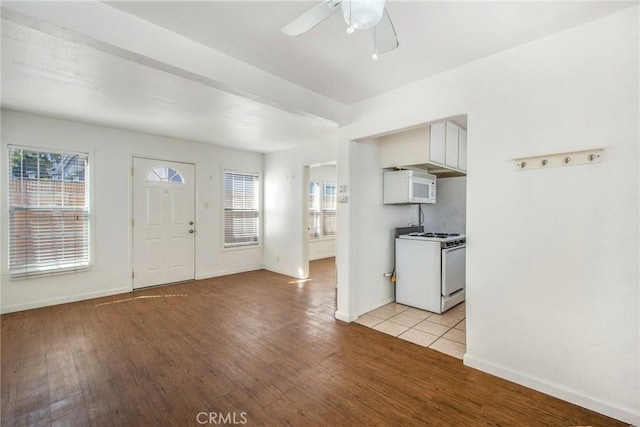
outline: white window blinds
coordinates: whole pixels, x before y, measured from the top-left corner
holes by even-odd
[[[9,230],[9,270],[12,278],[27,278],[31,276],[84,269],[88,268],[90,245],[88,166],[88,155],[83,153],[66,153],[46,151],[9,146],[8,184]]]
[[[319,238],[321,234],[320,215],[320,184],[316,182],[310,182],[309,193],[309,202],[308,231],[310,239],[315,239]]]
[[[323,211],[323,236],[334,236],[336,233],[337,224],[336,207],[336,184],[323,183],[323,201],[322,205]]]
[[[224,172],[224,243],[225,247],[233,247],[251,245],[257,245],[259,238],[259,196],[258,173],[247,173],[228,171]]]
[[[309,191],[309,205],[308,228],[309,238],[313,240],[323,237],[328,237],[335,236],[337,227],[336,204],[336,185],[332,183],[326,183],[310,182]]]

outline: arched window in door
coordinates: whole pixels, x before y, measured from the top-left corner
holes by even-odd
[[[147,181],[155,182],[184,183],[184,179],[180,173],[176,170],[172,168],[168,167],[158,167],[151,170],[147,176]]]

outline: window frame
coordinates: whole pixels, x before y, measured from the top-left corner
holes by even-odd
[[[316,241],[322,239],[322,203],[321,199],[322,195],[322,181],[309,180],[307,199],[308,197],[307,224],[307,234],[310,241]],[[313,186],[317,189],[315,206],[313,206],[312,199],[312,195],[311,190]],[[317,225],[312,236],[311,221],[311,213],[314,217],[314,225],[317,221]]]
[[[8,143],[2,156],[6,156],[3,160],[7,170],[1,179],[6,180],[4,199],[7,207],[2,214],[7,216],[4,222],[7,237],[6,246],[6,255],[3,260],[3,264],[10,280],[26,280],[50,276],[75,273],[89,270],[94,264],[95,249],[94,240],[94,214],[93,153],[87,151],[62,149],[54,147],[39,147],[26,145],[18,143]],[[84,206],[81,210],[85,212],[85,224],[86,230],[84,236],[86,248],[86,261],[79,264],[64,266],[55,265],[56,261],[50,266],[27,265],[11,268],[11,250],[13,229],[11,225],[13,215],[11,210],[15,208],[10,199],[13,193],[10,189],[12,182],[11,153],[15,150],[30,151],[40,153],[48,153],[58,155],[80,156],[85,159],[84,180],[85,186],[84,193],[85,201]],[[32,210],[64,212],[66,210],[33,206]],[[63,179],[62,182],[76,182],[73,180]],[[66,211],[72,212],[71,208]]]
[[[337,187],[336,183],[332,182],[323,182],[322,185],[321,213],[322,218],[321,221],[321,234],[323,238],[329,239],[334,238],[337,234]],[[328,215],[326,214],[332,211],[335,224],[332,234],[327,234],[325,233]],[[330,196],[325,195],[325,187],[333,187],[333,194]],[[332,207],[327,207],[328,204],[326,199],[327,197],[333,197]]]
[[[325,225],[327,221],[327,212],[334,212],[335,221],[337,222],[337,184],[333,181],[317,180],[310,179],[308,188],[307,189],[307,197],[309,200],[309,208],[307,214],[307,237],[310,242],[315,242],[325,240],[331,240],[336,238],[337,234],[337,223],[333,234],[325,234]],[[318,215],[318,236],[316,237],[312,236],[310,232],[310,214],[313,212]],[[334,200],[333,207],[326,207],[325,192],[325,187],[332,186],[334,190]],[[311,187],[315,183],[318,187],[318,209],[313,209],[311,205]]]
[[[171,184],[185,184],[184,178],[180,172],[170,167],[166,166],[161,166],[151,169],[148,174],[147,173],[146,182],[168,183]],[[166,172],[166,177],[160,175],[159,171]],[[180,180],[175,180],[176,176]],[[173,172],[173,174],[170,173]]]
[[[223,251],[232,251],[252,249],[258,248],[262,246],[262,188],[261,173],[256,171],[252,171],[236,169],[229,169],[225,168],[222,172],[221,187],[221,235],[222,233],[221,245]],[[226,224],[226,215],[227,209],[225,205],[225,200],[226,196],[225,189],[226,174],[234,174],[251,176],[255,177],[256,183],[256,234],[256,242],[247,242],[227,243]]]

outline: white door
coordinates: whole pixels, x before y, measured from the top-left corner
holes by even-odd
[[[133,158],[133,289],[194,279],[195,275],[195,182],[195,166],[191,164],[139,158]]]

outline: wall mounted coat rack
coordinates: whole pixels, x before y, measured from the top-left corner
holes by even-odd
[[[560,153],[545,155],[518,158],[514,159],[517,170],[526,170],[546,168],[597,163],[601,162],[603,150],[601,147],[600,149],[585,150],[579,151]]]

